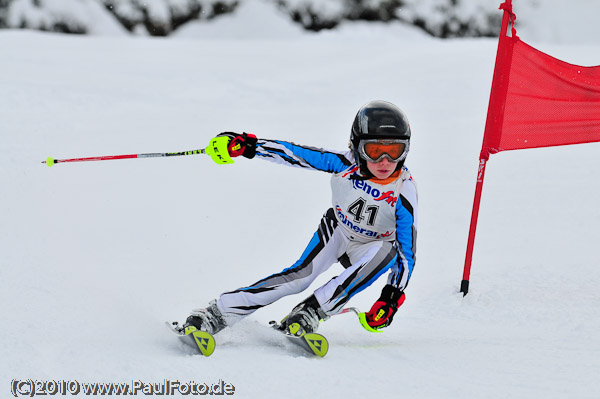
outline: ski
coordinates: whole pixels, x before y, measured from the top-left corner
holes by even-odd
[[[208,357],[215,351],[215,341],[213,336],[206,332],[198,330],[195,327],[191,326],[184,327],[180,326],[178,322],[166,322],[167,328],[178,336],[182,342],[198,351],[201,354]]]
[[[316,333],[304,333],[298,334],[298,328],[293,323],[290,329],[285,329],[275,321],[271,321],[270,324],[272,328],[282,334],[294,344],[302,348],[309,354],[319,357],[323,357],[327,354],[329,345],[327,340],[323,335]],[[197,352],[207,357],[211,355],[214,351],[216,346],[215,341],[213,336],[207,332],[198,330],[193,326],[181,327],[178,322],[166,322],[167,328],[177,336],[186,345],[193,348]]]
[[[310,354],[320,357],[324,357],[327,353],[329,347],[327,339],[323,335],[316,333],[302,333],[298,335],[297,332],[299,328],[296,323],[292,324],[289,329],[284,329],[280,324],[275,321],[271,321],[270,324],[273,329],[283,334],[293,343],[301,347]]]

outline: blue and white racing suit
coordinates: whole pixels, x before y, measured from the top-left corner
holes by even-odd
[[[295,294],[307,289],[317,276],[325,271],[333,264],[339,262],[346,268],[342,273],[313,292],[325,314],[336,314],[355,295],[363,290],[388,271],[388,283],[404,291],[411,276],[415,262],[417,226],[417,191],[410,172],[404,167],[385,180],[361,178],[358,167],[351,152],[338,152],[298,145],[286,141],[258,139],[256,157],[285,165],[331,173],[332,206],[324,215],[317,230],[301,256],[294,264],[280,272],[267,277],[249,286],[221,294],[217,301],[217,306],[230,323],[288,295]]]

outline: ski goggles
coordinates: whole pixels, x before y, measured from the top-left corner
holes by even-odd
[[[372,139],[368,140],[360,140],[358,151],[362,157],[371,162],[379,162],[385,157],[392,162],[400,162],[406,158],[409,148],[409,140],[389,139]]]

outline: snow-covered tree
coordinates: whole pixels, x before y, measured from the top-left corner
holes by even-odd
[[[138,29],[143,28],[150,34],[156,36],[166,36],[183,24],[193,20],[208,20],[233,11],[240,2],[233,0],[167,0],[153,1],[131,0],[101,0],[105,6],[119,21],[128,31],[134,32]]]
[[[234,0],[154,0],[150,1],[138,0],[0,0],[0,27],[35,29],[68,33],[114,33],[120,31],[138,32],[142,31],[157,36],[164,36],[169,34],[178,27],[191,20],[210,19],[222,14],[230,12],[238,5],[238,1]]]
[[[497,35],[501,15],[497,9],[497,3],[486,0],[0,0],[0,28],[26,28],[69,33],[149,34],[156,36],[167,36],[188,21],[209,20],[234,11],[242,2],[265,1],[290,16],[290,20],[301,25],[307,30],[316,31],[335,28],[344,21],[399,21],[418,26],[436,37],[491,36]]]
[[[339,0],[335,1],[313,0],[273,0],[280,8],[288,13],[295,22],[299,23],[306,29],[316,31],[333,28],[345,21],[402,21],[418,26],[434,36],[440,37],[491,36],[497,35],[501,17],[497,10],[497,4],[484,0]]]

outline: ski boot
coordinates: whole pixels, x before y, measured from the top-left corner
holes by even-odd
[[[315,296],[313,295],[308,298],[299,304],[284,318],[278,328],[290,335],[293,335],[299,337],[308,334],[316,332],[318,328],[320,320],[327,320],[329,317],[321,308]]]
[[[187,319],[183,326],[184,331],[188,327],[192,326],[197,330],[206,332],[213,335],[227,327],[225,319],[218,308],[215,300],[212,300],[206,309],[195,309]]]

